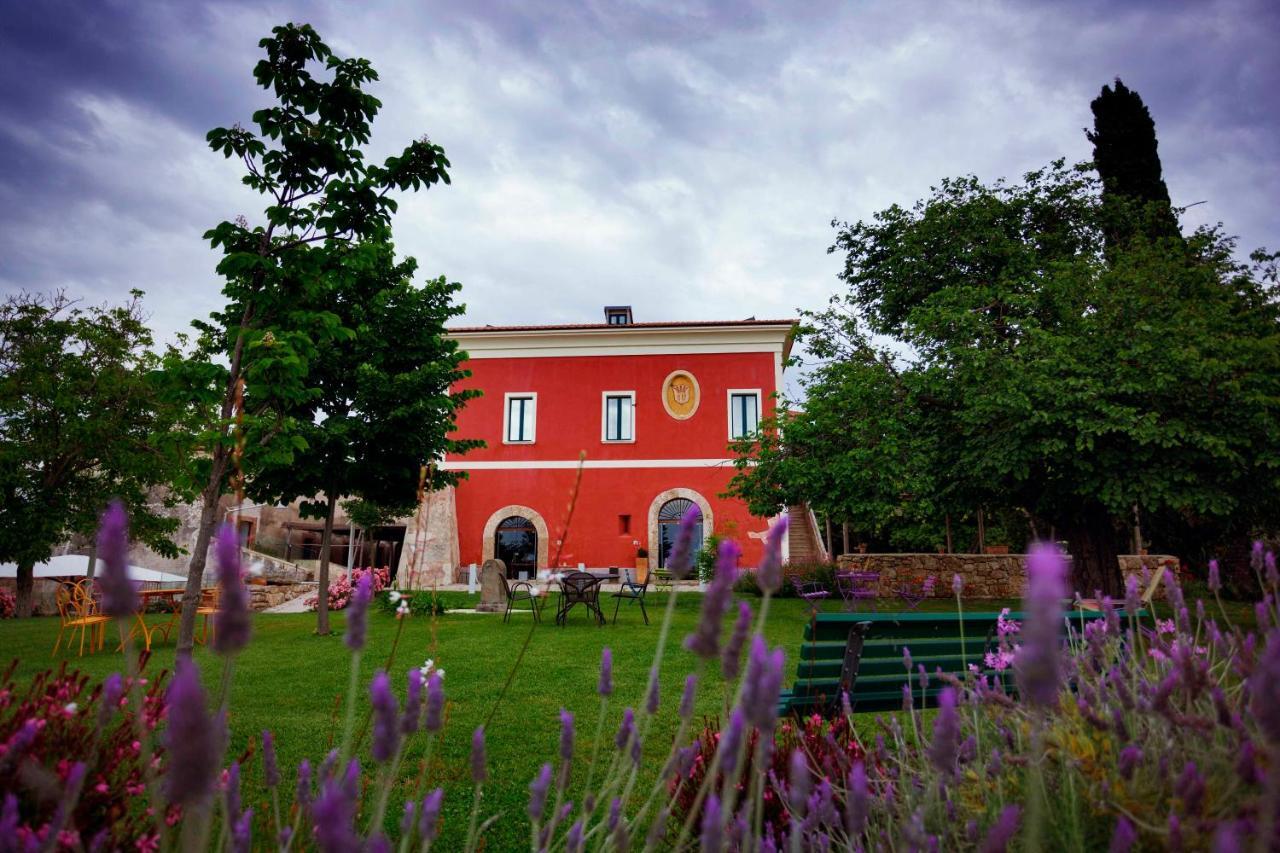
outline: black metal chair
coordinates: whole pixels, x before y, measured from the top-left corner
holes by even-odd
[[[525,581],[510,581],[506,578],[505,573],[498,573],[507,604],[503,622],[508,622],[510,614],[513,610],[516,603],[523,601],[529,601],[535,622],[540,622],[540,607],[539,595],[531,582]]]
[[[649,624],[645,602],[645,596],[650,582],[651,572],[646,572],[643,584],[632,581],[623,580],[618,591],[611,596],[616,599],[613,623],[616,624],[618,612],[622,600],[639,603],[645,625]]]
[[[561,593],[556,618],[557,624],[563,627],[567,622],[567,616],[570,610],[578,604],[584,605],[596,618],[599,625],[603,625],[606,621],[599,607],[599,591],[602,579],[587,572],[573,571],[563,575],[560,581]]]

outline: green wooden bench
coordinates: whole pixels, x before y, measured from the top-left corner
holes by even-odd
[[[932,613],[915,611],[898,613],[819,613],[806,625],[795,685],[779,697],[779,715],[802,713],[840,713],[842,689],[848,691],[853,712],[871,712],[902,709],[904,682],[918,677],[918,665],[923,665],[930,678],[928,689],[922,694],[917,683],[912,683],[916,707],[933,704],[944,683],[934,675],[938,671],[962,676],[969,664],[976,664],[990,677],[1003,679],[1007,689],[1013,690],[1011,670],[997,672],[984,666],[984,654],[996,648],[996,624],[999,613]],[[1076,630],[1089,621],[1103,618],[1102,612],[1074,611],[1067,614]],[[903,649],[910,649],[913,673],[905,671]],[[1022,623],[1024,614],[1012,612],[1006,618]]]

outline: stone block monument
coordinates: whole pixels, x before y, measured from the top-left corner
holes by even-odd
[[[482,612],[501,612],[506,610],[506,598],[503,591],[502,580],[506,573],[506,567],[504,561],[497,559],[489,559],[484,562],[480,571],[480,591],[481,599],[475,610]]]

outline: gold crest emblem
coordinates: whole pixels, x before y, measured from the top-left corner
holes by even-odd
[[[700,393],[697,381],[691,373],[681,370],[677,370],[668,375],[663,384],[662,393],[664,407],[673,419],[682,420],[690,418],[697,410],[700,400]]]

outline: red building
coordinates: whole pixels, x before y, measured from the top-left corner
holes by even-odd
[[[676,524],[691,502],[702,510],[703,532],[734,536],[744,547],[743,565],[755,565],[768,520],[752,516],[740,500],[721,498],[734,472],[728,446],[732,438],[753,432],[779,389],[795,326],[794,321],[633,322],[630,307],[610,307],[602,324],[457,328],[449,333],[469,355],[467,387],[480,389],[484,396],[469,402],[458,419],[458,435],[485,440],[487,447],[444,460],[443,466],[468,473],[439,510],[440,522],[452,515],[456,538],[449,549],[461,566],[498,556],[513,574],[542,572],[560,554],[558,566],[633,567],[642,548],[650,568],[664,565]],[[585,454],[575,510],[566,535],[565,520],[581,454]]]

